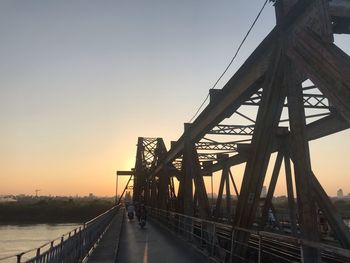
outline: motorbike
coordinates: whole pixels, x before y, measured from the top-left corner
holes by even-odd
[[[134,213],[132,212],[128,212],[128,216],[129,220],[133,220],[134,216]]]
[[[141,216],[139,222],[140,227],[143,228],[145,227],[146,223],[145,217],[143,216]]]

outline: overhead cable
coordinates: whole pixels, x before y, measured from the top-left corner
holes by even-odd
[[[263,5],[246,34],[242,41],[241,42],[238,48],[228,65],[223,72],[219,77],[214,84],[211,89],[214,89],[218,83],[230,67],[237,56],[241,48],[251,31],[255,25],[257,21],[260,16],[266,5],[269,0],[266,0]],[[205,99],[197,110],[196,112],[190,120],[189,122],[191,123],[194,118],[195,118],[209,97],[209,93],[208,93]]]

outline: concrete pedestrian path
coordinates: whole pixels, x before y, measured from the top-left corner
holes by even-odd
[[[118,248],[120,236],[121,231],[124,218],[124,209],[120,209],[117,213],[117,215],[113,218],[109,228],[98,244],[95,250],[93,250],[92,255],[88,259],[87,263],[114,263],[117,255]]]
[[[152,222],[148,220],[145,228],[141,230],[136,219],[129,221],[126,216],[125,218],[121,233],[118,253],[116,262],[121,263],[179,263],[208,262],[208,259],[190,246],[187,242],[183,241],[166,230],[156,225]]]

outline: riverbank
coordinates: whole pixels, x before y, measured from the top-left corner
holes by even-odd
[[[109,209],[113,206],[113,202],[106,200],[99,199],[89,200],[76,200],[72,199],[64,200],[39,200],[35,202],[22,202],[0,203],[0,224],[21,224],[54,223],[78,223],[85,222],[95,217]]]

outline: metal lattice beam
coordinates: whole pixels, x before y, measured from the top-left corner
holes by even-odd
[[[328,109],[330,108],[328,100],[325,96],[318,94],[303,94],[304,108],[317,109]],[[260,105],[261,97],[261,91],[259,91],[253,95],[249,100],[245,101],[242,105],[258,106]],[[288,106],[287,102],[286,104],[285,102],[284,107],[288,107]]]
[[[206,134],[216,134],[235,135],[252,135],[254,130],[254,125],[223,125],[221,124],[216,126]]]
[[[196,149],[199,150],[218,150],[223,151],[221,150],[230,151],[236,151],[237,149],[237,143],[233,142],[232,143],[228,142],[229,143],[210,142],[200,142],[196,143]]]

